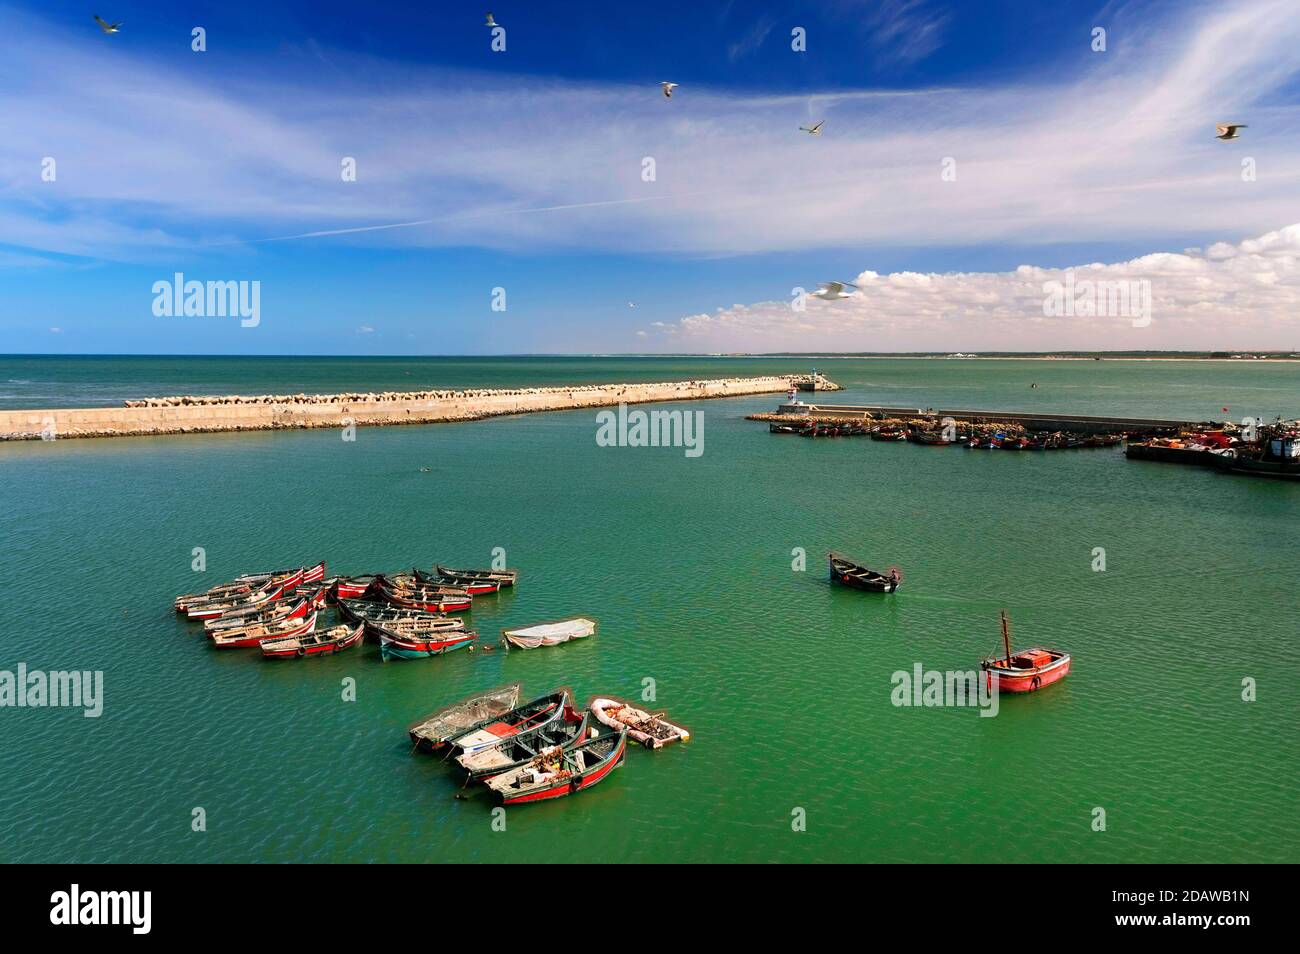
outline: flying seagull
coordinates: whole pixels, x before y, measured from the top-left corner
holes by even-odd
[[[671,82],[662,82],[661,85],[663,91],[663,95],[667,98],[671,98],[673,94],[673,90],[678,87],[679,84]]]
[[[815,136],[820,135],[824,120],[821,120],[811,127],[806,127],[800,126],[799,129]]]
[[[1237,131],[1242,128],[1249,128],[1244,124],[1216,124],[1216,138],[1223,140],[1231,140],[1239,138]]]
[[[494,27],[498,25],[495,21],[492,13],[487,11],[485,21],[485,25],[489,27]]]
[[[852,297],[853,292],[845,293],[845,287],[856,288],[858,287],[850,283],[832,281],[833,282],[822,283],[817,291],[812,293],[814,297],[820,298],[824,300],[837,300]]]
[[[632,309],[636,309],[636,304],[634,302],[628,301],[627,304],[628,308]]]
[[[113,34],[119,32],[121,21],[111,24],[102,19],[99,15],[95,14],[94,19],[103,33],[107,35]]]

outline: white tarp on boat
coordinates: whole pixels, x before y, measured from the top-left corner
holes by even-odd
[[[594,620],[579,617],[570,619],[515,629],[502,630],[504,637],[514,646],[527,649],[558,645],[573,639],[588,637],[595,632],[596,624]]]

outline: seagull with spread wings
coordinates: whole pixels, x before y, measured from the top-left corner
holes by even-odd
[[[822,283],[817,291],[812,293],[813,296],[824,300],[838,300],[853,297],[853,292],[845,292],[846,288],[857,288],[857,286],[846,282],[831,281],[831,282]]]
[[[662,94],[667,98],[671,98],[673,94],[673,90],[677,88],[680,84],[671,82],[661,82]]]
[[[1239,138],[1238,134],[1238,130],[1244,128],[1249,128],[1244,124],[1229,124],[1225,123],[1216,125],[1216,138],[1223,140],[1231,140]]]
[[[92,16],[101,30],[106,35],[118,33],[122,24],[121,21],[110,24],[104,20],[97,14]]]
[[[817,136],[821,134],[821,129],[824,124],[825,120],[823,120],[810,127],[799,126],[799,129],[811,135]]]

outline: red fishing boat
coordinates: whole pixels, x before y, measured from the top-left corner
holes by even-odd
[[[294,636],[283,636],[262,640],[259,645],[265,658],[288,658],[337,653],[354,646],[361,641],[365,624],[347,624],[333,627],[322,631],[310,631]]]
[[[462,577],[439,572],[429,573],[416,568],[412,571],[414,578],[420,585],[432,587],[447,587],[463,590],[472,595],[479,595],[499,592],[503,586],[512,585],[503,581],[476,577]]]
[[[393,605],[409,609],[417,609],[434,613],[456,612],[471,609],[472,597],[465,590],[443,587],[393,587],[381,578],[376,584],[376,593]]]
[[[273,623],[287,618],[298,619],[307,616],[315,607],[310,596],[296,596],[291,599],[280,600],[245,611],[204,621],[204,630],[207,635],[253,625]]]
[[[367,629],[378,634],[381,645],[381,658],[386,661],[391,658],[402,659],[415,659],[443,654],[470,645],[477,637],[477,632],[470,630],[445,630],[419,634],[406,634],[374,624],[366,624]]]
[[[1010,643],[1008,618],[1004,610],[1001,615],[1002,634],[1005,654],[1003,658],[993,657],[981,661],[981,669],[985,671],[990,691],[994,688],[993,675],[997,674],[996,688],[1000,691],[1020,693],[1034,691],[1064,678],[1070,670],[1071,658],[1069,654],[1058,650],[1039,647],[1013,652]]]
[[[208,633],[214,647],[219,649],[255,647],[268,640],[299,636],[307,633],[314,629],[317,621],[317,613],[313,611],[306,618],[287,618],[270,622],[256,623],[240,627],[219,630]]]
[[[334,599],[353,599],[362,597],[374,584],[377,576],[371,574],[348,577],[341,577],[336,581]]]
[[[603,734],[544,750],[529,762],[487,780],[488,786],[506,806],[567,796],[597,785],[625,761],[628,730],[625,726],[619,732]]]
[[[294,577],[301,573],[305,574],[308,568],[295,568],[286,570],[240,575],[230,582],[218,585],[202,593],[182,595],[176,598],[175,607],[178,612],[184,612],[195,606],[207,603],[227,602],[248,596],[275,583],[287,583]],[[322,562],[320,569],[323,577],[324,566]],[[303,582],[300,576],[298,582]],[[316,568],[309,568],[314,572]]]
[[[302,568],[303,575],[298,584],[322,582],[325,578],[326,565],[323,561],[313,566]]]
[[[299,570],[290,576],[278,582],[270,583],[263,588],[245,596],[228,600],[202,603],[190,606],[185,612],[189,619],[211,619],[231,615],[241,614],[245,611],[259,608],[294,591],[301,582],[303,571]]]

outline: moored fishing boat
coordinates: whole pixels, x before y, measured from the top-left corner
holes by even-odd
[[[874,430],[870,433],[871,440],[886,442],[895,442],[907,440],[907,431],[897,428],[886,428],[882,427]]]
[[[1221,466],[1233,472],[1251,475],[1293,480],[1300,479],[1300,426],[1280,423],[1263,427],[1260,439],[1237,448],[1235,454],[1223,454]]]
[[[901,584],[902,578],[901,570],[893,566],[886,575],[849,560],[834,552],[828,554],[831,582],[864,591],[888,593],[896,591]]]
[[[308,633],[314,629],[319,615],[314,611],[304,618],[285,618],[268,622],[252,623],[244,626],[218,630],[207,633],[215,649],[223,649],[247,647],[255,647],[268,640],[295,637]]]
[[[313,567],[304,567],[242,575],[227,583],[221,584],[199,594],[187,594],[176,598],[175,607],[178,612],[183,612],[195,605],[218,602],[228,602],[264,589],[273,584],[282,583],[286,591],[292,591],[300,582],[313,582],[309,577],[323,579],[325,564],[321,563]]]
[[[465,587],[437,582],[425,582],[418,577],[417,572],[392,575],[382,574],[377,576],[376,582],[379,587],[391,590],[418,590],[453,596],[464,595],[466,592]]]
[[[513,569],[493,570],[458,568],[453,568],[439,564],[434,567],[436,573],[443,575],[469,579],[469,578],[495,581],[500,582],[505,586],[513,586],[518,580],[518,571]]]
[[[365,623],[366,628],[379,636],[382,659],[416,659],[439,655],[469,646],[478,636],[474,630],[446,630],[431,633],[406,635],[372,623]]]
[[[508,568],[499,570],[491,569],[453,568],[438,563],[433,570],[436,575],[466,580],[476,580],[500,583],[502,587],[512,587],[517,583],[519,572]]]
[[[368,630],[377,639],[380,630],[386,630],[395,635],[410,638],[428,638],[465,631],[466,627],[465,621],[459,617],[428,614],[421,611],[407,611],[421,614],[415,617],[387,620],[369,619],[365,620]]]
[[[906,439],[910,442],[928,446],[947,446],[954,443],[940,431],[911,430],[906,433]]]
[[[308,597],[296,597],[267,604],[262,604],[253,609],[204,621],[204,632],[209,635],[220,632],[252,625],[272,623],[287,618],[303,618],[314,608],[312,600]]]
[[[365,600],[341,600],[337,605],[342,617],[357,622],[373,622],[403,632],[409,632],[464,629],[465,625],[463,618],[417,609],[402,608],[389,603]]]
[[[583,740],[588,736],[590,715],[586,712],[579,713],[570,705],[565,708],[561,718],[472,753],[463,753],[457,757],[457,762],[467,773],[469,781],[484,781],[502,773],[524,765],[547,750],[557,748]],[[590,732],[596,735],[596,730],[591,726]]]
[[[260,644],[263,656],[267,658],[289,658],[338,653],[352,647],[361,641],[365,624],[346,624],[319,631],[308,631],[299,635],[264,639]]]
[[[521,691],[521,684],[514,683],[451,704],[413,723],[408,729],[408,734],[416,748],[422,751],[432,751],[443,747],[452,736],[488,724],[516,707]]]
[[[667,722],[663,717],[664,713],[653,715],[622,701],[609,698],[597,698],[591,702],[590,709],[598,721],[613,729],[625,728],[632,739],[648,748],[656,749],[678,740],[685,742],[690,739],[690,733],[686,728]]]
[[[325,579],[326,563],[323,561],[315,565],[302,568],[302,576],[299,581],[299,584],[320,582]]]
[[[980,661],[981,668],[986,674],[990,691],[996,690],[1018,693],[1034,691],[1064,678],[1070,672],[1071,658],[1069,654],[1058,650],[1039,647],[1013,652],[1011,647],[1007,614],[1003,611],[1001,615],[1002,635],[1005,655],[1001,658],[991,657]],[[996,686],[992,678],[997,675]]]
[[[507,644],[523,649],[534,649],[543,646],[555,646],[571,640],[583,638],[593,635],[596,631],[597,625],[596,621],[583,617],[574,617],[565,619],[518,628],[501,630],[502,635]]]
[[[529,730],[537,728],[562,717],[570,697],[567,690],[559,690],[526,703],[470,729],[450,737],[446,740],[447,744],[464,753],[473,752]]]
[[[488,779],[486,784],[507,806],[568,796],[596,785],[624,762],[626,755],[627,729],[607,733],[540,754],[524,765]]]
[[[176,597],[174,604],[177,613],[184,613],[191,607],[205,603],[227,601],[248,595],[271,582],[269,577],[256,584],[234,582],[221,584],[201,593],[184,595]]]
[[[223,601],[205,602],[189,606],[185,612],[189,619],[210,619],[224,616],[241,614],[248,610],[255,610],[263,605],[277,600],[296,589],[301,580],[301,570],[285,580],[270,584],[245,596]]]
[[[416,589],[412,588],[392,589],[378,584],[377,592],[383,599],[396,606],[409,609],[416,609],[431,613],[461,612],[472,608],[472,596],[462,590],[460,594],[439,593],[431,589]]]
[[[478,595],[499,592],[502,587],[510,585],[497,580],[482,579],[475,577],[462,577],[439,573],[429,573],[418,568],[413,568],[413,576],[420,585],[436,587],[447,587],[464,591],[472,595]]]
[[[335,585],[333,596],[335,600],[361,598],[373,585],[378,575],[372,574],[353,576],[339,577]]]

